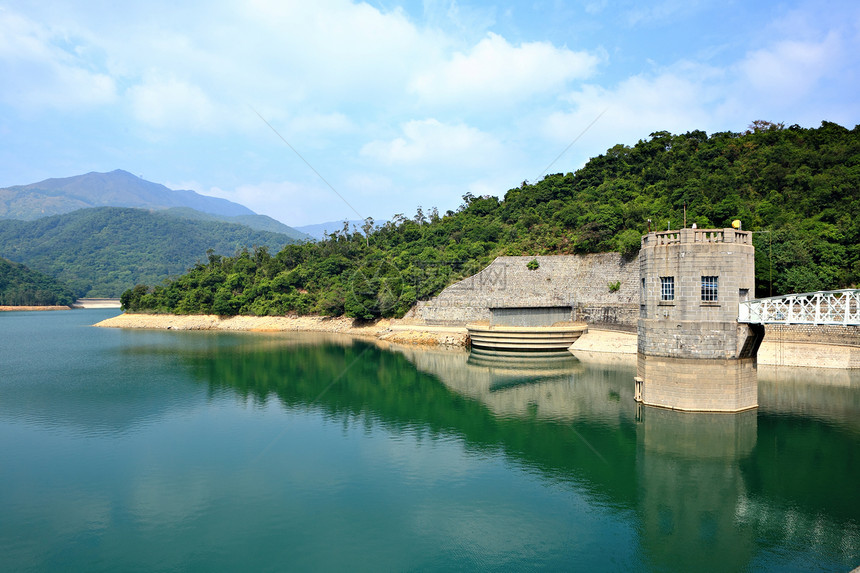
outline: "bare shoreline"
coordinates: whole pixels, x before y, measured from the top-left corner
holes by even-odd
[[[316,332],[346,334],[399,344],[427,346],[468,347],[468,334],[465,327],[417,325],[410,321],[382,320],[370,323],[361,323],[353,319],[344,317],[296,316],[259,317],[243,316],[140,314],[125,313],[96,323],[96,327],[180,330],[210,330],[268,332]],[[758,363],[762,365],[843,369],[857,368],[860,361],[860,347],[814,343],[770,341],[765,340],[759,352]],[[573,354],[584,358],[617,355],[635,359],[637,351],[637,334],[589,328],[571,347]]]
[[[72,307],[66,306],[4,306],[0,305],[0,312],[25,311],[46,311],[69,310],[73,310]]]
[[[287,332],[296,331],[338,333],[377,339],[388,342],[417,345],[466,347],[468,336],[464,327],[443,327],[403,325],[391,320],[381,320],[371,323],[360,323],[354,319],[343,317],[294,316],[269,316],[265,317],[243,316],[222,317],[215,315],[180,315],[124,313],[97,323],[95,327],[181,330],[212,330],[266,332]]]

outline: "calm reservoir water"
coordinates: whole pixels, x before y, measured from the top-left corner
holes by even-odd
[[[860,376],[846,372],[759,369],[759,410],[738,415],[697,415],[637,407],[632,397],[635,364],[617,358],[514,361],[459,352],[382,349],[368,342],[314,335],[113,330],[88,326],[117,311],[89,310],[68,312],[0,313],[0,571],[368,571],[501,570],[676,571],[847,571],[860,564]]]

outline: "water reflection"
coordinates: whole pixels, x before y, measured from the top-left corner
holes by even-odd
[[[605,423],[615,422],[620,430],[632,430],[637,446],[632,470],[637,491],[634,505],[641,524],[639,541],[647,561],[657,569],[701,571],[704,563],[712,571],[737,571],[753,560],[757,549],[754,531],[737,525],[736,513],[747,491],[740,462],[753,456],[757,439],[757,411],[748,411],[737,414],[689,413],[634,405],[632,398],[632,363],[625,369],[612,368],[609,378],[603,365],[556,357],[471,355],[464,365],[456,362],[456,355],[449,355],[446,365],[443,353],[404,352],[419,368],[435,374],[450,388],[469,395],[488,405],[498,415],[521,418],[543,415],[546,420],[566,420],[576,428],[585,421],[598,419]],[[594,455],[618,464],[619,458],[606,448],[612,446],[605,442],[595,445]],[[629,464],[614,469],[628,472]],[[503,384],[508,380],[518,380],[516,385]],[[600,491],[600,483],[590,485]]]
[[[548,480],[565,482],[600,505],[635,510],[641,525],[638,541],[652,567],[699,571],[705,562],[711,570],[738,570],[760,562],[763,534],[766,547],[782,547],[786,559],[847,566],[860,557],[860,536],[855,523],[860,507],[852,482],[860,468],[857,435],[841,427],[814,421],[791,408],[771,417],[771,405],[785,403],[766,376],[762,392],[763,414],[755,410],[733,414],[700,414],[647,407],[636,410],[631,381],[636,367],[612,368],[557,356],[543,362],[534,357],[521,361],[501,356],[471,356],[465,352],[403,348],[387,351],[359,341],[349,346],[317,345],[298,348],[289,353],[249,348],[238,355],[190,358],[196,372],[211,385],[230,384],[240,395],[262,400],[273,394],[288,408],[320,408],[335,418],[370,413],[374,422],[394,432],[412,432],[432,436],[458,436],[475,452],[501,451],[520,466],[537,470]],[[833,420],[847,420],[856,405],[857,393],[853,383],[821,390],[820,408],[829,412]],[[799,530],[823,540],[813,553],[791,546]],[[824,405],[844,392],[850,407]],[[795,382],[811,393],[814,382]]]
[[[847,428],[860,435],[860,370],[814,369],[790,367],[760,366],[758,367],[759,377],[759,409],[762,413],[811,417]]]
[[[632,378],[635,368],[631,366],[613,369],[585,364],[568,353],[534,354],[514,354],[484,351],[467,353],[442,350],[419,350],[407,348],[398,348],[393,350],[404,355],[420,370],[433,376],[459,394],[471,397],[483,404],[498,417],[566,422],[574,421],[605,424],[616,427],[623,423],[633,423],[634,410],[628,406],[632,403]]]
[[[518,358],[390,346],[336,336],[296,334],[134,333],[94,330],[93,336],[105,339],[95,351],[78,346],[84,361],[105,366],[116,378],[98,379],[99,369],[76,364],[73,376],[44,385],[6,376],[0,378],[2,445],[15,462],[0,469],[0,509],[16,527],[0,528],[0,546],[11,563],[47,563],[45,569],[92,562],[92,547],[101,547],[104,569],[130,569],[133,563],[159,568],[271,568],[276,561],[295,569],[348,569],[363,555],[368,569],[432,569],[533,567],[680,570],[850,569],[860,563],[859,502],[855,483],[860,467],[860,389],[857,375],[839,374],[826,381],[796,371],[760,372],[759,409],[738,414],[692,414],[638,406],[632,399],[636,362],[564,356]],[[72,436],[34,431],[15,422],[33,409],[103,430],[97,435]],[[148,404],[145,417],[122,409],[122,399]],[[98,408],[123,413],[123,422],[108,426]],[[410,547],[408,552],[393,554],[395,546]]]
[[[213,390],[229,386],[244,399],[264,403],[275,397],[286,409],[301,411],[318,410],[331,419],[351,420],[360,417],[395,434],[404,433],[438,439],[454,437],[465,442],[470,450],[480,455],[504,453],[513,461],[553,479],[585,484],[586,492],[615,505],[632,507],[636,487],[628,478],[634,467],[636,446],[630,372],[594,371],[570,361],[560,371],[583,372],[583,376],[560,375],[557,366],[551,368],[553,379],[491,389],[493,380],[488,367],[469,364],[469,354],[463,351],[425,350],[402,347],[387,351],[370,342],[356,341],[349,345],[324,344],[292,347],[289,352],[259,349],[252,344],[238,352],[185,357],[193,372]]]
[[[671,568],[686,570],[735,571],[744,569],[756,552],[754,531],[737,526],[736,509],[747,488],[739,462],[753,455],[757,439],[757,415],[754,410],[736,414],[679,412],[660,408],[644,407],[637,433],[639,441],[636,469],[641,494],[638,506],[642,522],[642,543],[652,564],[660,569]]]
[[[583,370],[579,361],[566,351],[556,352],[518,353],[476,349],[472,349],[469,355],[467,364],[485,370],[489,376],[489,391],[495,391],[521,385],[527,385],[545,382],[564,382],[570,380],[576,372]]]

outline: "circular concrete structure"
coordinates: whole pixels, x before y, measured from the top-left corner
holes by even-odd
[[[572,324],[541,327],[494,326],[471,324],[466,325],[471,341],[471,347],[492,350],[528,352],[566,351],[580,335],[587,330],[587,326],[583,324],[576,324]]]

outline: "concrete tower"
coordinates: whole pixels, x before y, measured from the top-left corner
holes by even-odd
[[[653,232],[643,237],[640,253],[640,317],[638,321],[639,370],[637,396],[645,404],[688,410],[713,411],[738,411],[756,406],[755,354],[763,336],[763,328],[737,323],[739,302],[754,298],[754,251],[751,232],[728,229],[684,229],[676,231]]]

